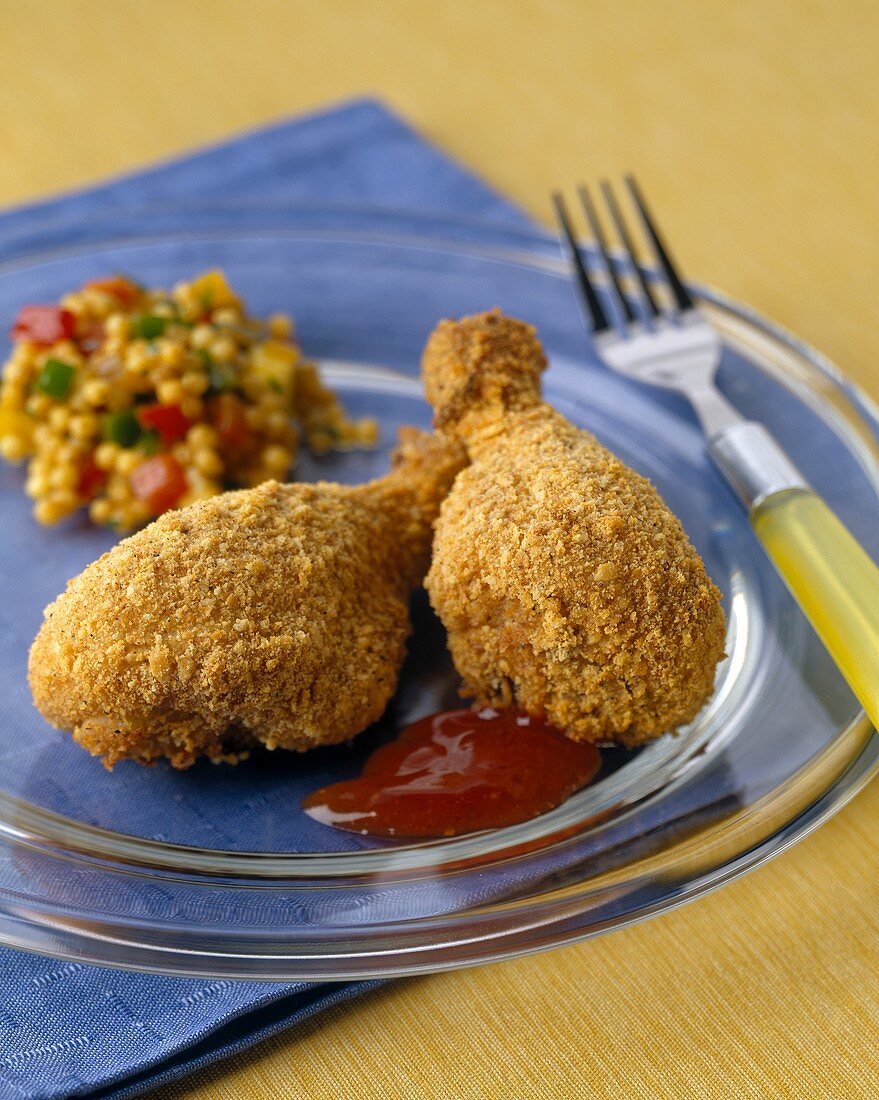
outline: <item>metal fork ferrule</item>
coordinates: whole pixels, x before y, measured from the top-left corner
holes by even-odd
[[[775,493],[790,489],[810,489],[808,483],[765,427],[756,421],[741,421],[720,430],[708,442],[709,453],[745,505],[750,510]]]

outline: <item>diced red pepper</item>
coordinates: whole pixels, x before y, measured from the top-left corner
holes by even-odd
[[[157,431],[163,443],[170,445],[184,438],[192,423],[184,414],[178,405],[151,404],[137,409],[136,413],[138,421],[144,429]]]
[[[187,489],[188,485],[183,468],[175,458],[168,454],[159,454],[138,465],[131,474],[129,479],[132,490],[138,498],[146,503],[154,515],[159,515],[175,507]]]
[[[216,429],[223,447],[233,451],[243,449],[251,439],[251,431],[247,423],[245,403],[233,393],[221,393],[208,401],[208,414],[213,425]]]
[[[96,465],[92,456],[88,456],[81,468],[77,488],[78,495],[87,500],[92,500],[107,477],[107,473]]]
[[[124,305],[131,305],[140,297],[141,290],[135,283],[123,276],[112,276],[107,278],[92,280],[85,284],[85,288],[105,293],[114,298]]]
[[[104,327],[100,322],[95,322],[88,325],[77,337],[77,342],[81,350],[89,355],[103,344],[105,336]]]
[[[75,317],[72,312],[52,305],[30,305],[22,308],[15,321],[10,334],[13,340],[25,340],[40,346],[50,346],[58,341],[71,338],[75,330]]]

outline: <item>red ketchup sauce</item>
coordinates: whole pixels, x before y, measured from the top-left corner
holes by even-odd
[[[590,782],[601,766],[600,754],[592,744],[575,742],[553,727],[516,709],[502,711],[463,709],[431,715],[407,727],[395,741],[379,748],[367,760],[361,777],[321,788],[304,798],[303,809],[321,823],[378,837],[439,838],[505,826],[528,820],[552,809]]]

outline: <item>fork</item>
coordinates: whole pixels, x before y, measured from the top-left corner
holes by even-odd
[[[626,188],[658,267],[657,278],[651,279],[641,265],[625,215],[608,181],[601,182],[602,197],[627,263],[620,265],[611,258],[597,209],[585,185],[577,192],[607,282],[608,298],[602,301],[596,280],[585,262],[562,194],[553,193],[562,246],[570,256],[585,323],[592,331],[595,350],[607,366],[638,381],[676,390],[690,400],[705,435],[707,451],[746,507],[753,531],[873,723],[879,729],[879,569],[821,497],[812,488],[762,423],[745,419],[717,388],[715,377],[722,347],[720,337],[700,309],[673,261],[634,177],[625,177]],[[627,268],[637,290],[628,292],[619,273]],[[664,306],[654,287],[664,285],[669,304]]]

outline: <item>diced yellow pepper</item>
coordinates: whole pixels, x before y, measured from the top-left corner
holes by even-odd
[[[295,347],[278,341],[270,340],[254,347],[251,356],[251,367],[253,375],[269,387],[290,396],[294,394],[299,353]]]
[[[18,439],[30,450],[32,443],[33,430],[35,425],[33,419],[23,411],[6,407],[0,407],[0,437],[13,436]]]
[[[203,302],[206,308],[212,309],[239,304],[239,300],[230,287],[221,271],[213,270],[204,273],[195,279],[191,285],[191,289],[196,298]]]

